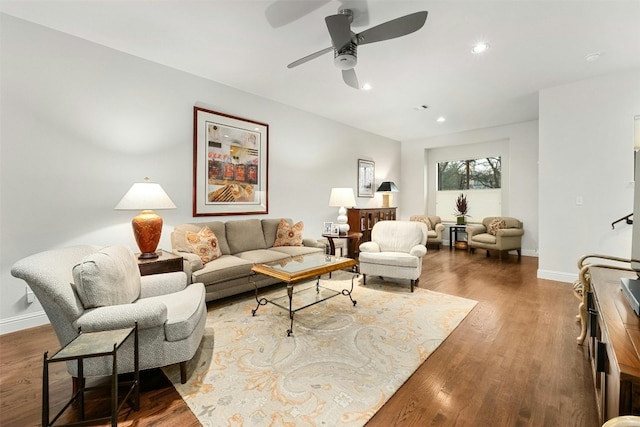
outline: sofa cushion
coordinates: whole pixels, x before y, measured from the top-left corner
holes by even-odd
[[[222,253],[220,249],[217,237],[209,227],[205,226],[197,233],[186,231],[185,236],[187,243],[188,252],[198,255],[205,264],[208,262],[220,257]]]
[[[481,234],[475,235],[471,238],[473,242],[487,244],[496,244],[496,236],[493,235],[488,233],[483,233]]]
[[[499,218],[494,218],[490,223],[488,227],[487,227],[489,234],[496,235],[498,230],[506,228],[506,223],[503,219]]]
[[[289,218],[271,218],[267,219],[263,219],[261,222],[265,239],[266,247],[269,248],[273,246],[276,239],[276,233],[281,220],[285,220],[289,224],[293,224],[293,220]]]
[[[278,228],[276,232],[276,238],[273,247],[286,246],[302,246],[303,238],[303,233],[304,225],[302,221],[298,222],[293,225],[289,224],[286,220],[282,219],[279,223]]]
[[[258,249],[239,253],[235,255],[235,256],[253,264],[267,263],[289,258],[289,255],[283,252],[278,251],[270,249]]]
[[[259,219],[249,219],[247,220],[228,221],[226,224],[226,237],[230,248],[231,254],[235,254],[256,249],[266,249],[267,247],[265,240],[261,223]]]
[[[73,267],[72,272],[77,294],[85,309],[98,307],[132,303],[139,298],[141,287],[141,278],[139,269],[134,253],[126,246],[109,246],[84,257],[78,264]]]
[[[201,269],[192,273],[192,282],[201,282],[207,284],[211,284],[239,278],[245,278],[249,276],[253,263],[232,255],[224,255],[208,263]]]

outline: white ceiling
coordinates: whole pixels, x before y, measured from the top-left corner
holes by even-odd
[[[410,140],[442,134],[538,119],[538,90],[616,71],[640,67],[640,0],[593,0],[411,1],[389,0],[350,1],[276,0],[249,1],[245,0],[0,0],[0,11],[150,60],[182,70],[396,140]],[[368,81],[374,88],[370,91],[358,91],[345,85],[330,53],[293,69],[285,67],[290,62],[331,45],[323,17],[336,13],[342,3],[368,13],[368,24],[363,26],[360,14],[351,28],[357,33],[369,27],[416,11],[428,10],[428,18],[423,29],[404,37],[359,47],[356,71],[361,83]],[[488,42],[491,48],[481,56],[471,55],[470,50],[478,39]],[[285,25],[271,25],[267,17],[267,10],[285,21],[289,13],[298,17]],[[594,52],[603,53],[598,61],[588,62],[584,56]],[[424,104],[431,108],[419,112],[414,108]],[[446,117],[446,123],[436,123],[438,116]]]

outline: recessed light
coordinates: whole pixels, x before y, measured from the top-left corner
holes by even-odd
[[[422,105],[414,107],[414,109],[419,111],[421,110],[425,110],[429,108],[429,106],[425,104]]]
[[[446,121],[446,118],[442,116],[439,117],[435,120],[439,123],[442,123]]]
[[[367,91],[372,89],[372,86],[368,83],[364,83],[362,86],[362,90],[363,90]]]
[[[602,52],[594,52],[585,56],[585,60],[589,62],[593,62],[599,60],[602,54],[600,53]]]
[[[489,47],[487,43],[483,42],[478,42],[472,49],[472,53],[477,54],[479,54],[485,52],[488,48]]]

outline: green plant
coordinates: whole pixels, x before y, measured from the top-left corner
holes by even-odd
[[[464,217],[468,216],[468,213],[469,209],[467,200],[466,196],[462,193],[457,197],[456,201],[455,212],[454,212],[456,216],[460,217]]]

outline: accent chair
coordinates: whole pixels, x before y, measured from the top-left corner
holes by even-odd
[[[417,221],[425,223],[427,227],[428,232],[427,245],[431,244],[435,245],[439,250],[442,243],[442,234],[445,228],[444,224],[442,224],[440,216],[414,215],[410,217],[410,221]]]
[[[470,252],[474,253],[476,248],[485,249],[487,258],[490,254],[490,250],[498,251],[499,258],[502,259],[502,253],[516,250],[519,259],[521,255],[521,243],[524,232],[523,227],[523,223],[518,219],[510,217],[485,217],[480,225],[467,225],[466,230],[468,238],[468,243]]]
[[[84,245],[54,249],[29,256],[15,263],[11,270],[12,275],[27,282],[45,311],[53,327],[61,346],[65,346],[79,334],[79,330],[90,332],[117,329],[134,326],[138,321],[139,347],[139,370],[154,368],[179,363],[182,383],[187,379],[186,364],[194,355],[201,341],[204,331],[207,311],[204,286],[200,283],[188,285],[185,272],[178,272],[141,276],[135,256],[128,247],[118,246],[103,248],[97,246]],[[111,357],[88,358],[84,362],[84,377],[111,375]],[[133,339],[128,339],[119,352],[118,363],[118,373],[134,372],[133,350]],[[67,362],[67,369],[73,378],[74,391],[79,388],[77,362]]]
[[[359,249],[359,270],[363,277],[363,285],[366,285],[366,275],[372,275],[405,279],[409,279],[411,283],[411,293],[418,283],[421,272],[422,260],[427,251],[426,246],[428,232],[427,227],[423,222],[413,221],[378,221],[371,230],[371,241],[360,244]]]

